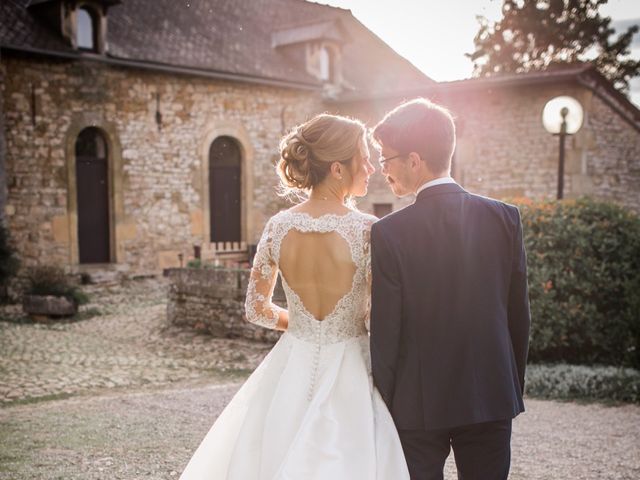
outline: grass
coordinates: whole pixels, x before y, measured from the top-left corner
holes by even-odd
[[[21,313],[17,315],[9,315],[5,313],[0,313],[0,321],[16,324],[25,325],[44,324],[42,325],[55,324],[68,324],[91,319],[92,318],[103,315],[102,311],[94,307],[80,310],[77,314],[70,317],[49,318],[47,322],[39,322],[27,315]]]
[[[64,393],[59,393],[57,394],[52,394],[35,397],[28,397],[14,400],[14,401],[3,404],[1,408],[9,406],[13,407],[14,406],[29,405],[41,403],[51,401],[58,400],[62,400],[70,398],[76,394]]]

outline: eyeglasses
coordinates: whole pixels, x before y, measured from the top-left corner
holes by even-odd
[[[381,156],[378,161],[381,166],[384,166],[385,163],[396,158],[406,156],[405,154],[397,154],[397,155],[387,158]]]

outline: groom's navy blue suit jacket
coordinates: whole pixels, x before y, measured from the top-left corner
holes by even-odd
[[[442,184],[427,188],[419,193],[414,204],[385,217],[373,225],[371,235],[372,269],[371,351],[374,381],[390,410],[398,429],[439,429],[512,418],[525,409],[522,399],[530,322],[525,255],[519,211],[516,207],[491,199],[469,193],[457,184]]]

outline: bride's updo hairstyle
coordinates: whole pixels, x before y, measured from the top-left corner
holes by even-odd
[[[338,162],[349,165],[353,157],[358,153],[365,134],[365,127],[360,121],[340,116],[325,114],[320,114],[293,129],[280,141],[280,159],[277,166],[277,172],[280,178],[281,188],[284,194],[295,192],[303,192],[307,193],[326,178],[333,162]]]

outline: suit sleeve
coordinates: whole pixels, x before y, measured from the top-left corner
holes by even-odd
[[[513,242],[513,259],[509,291],[508,312],[508,322],[510,335],[516,362],[521,389],[524,394],[525,373],[528,351],[530,323],[530,315],[527,274],[526,256],[523,239],[522,225],[519,212],[516,208],[515,213],[517,222]]]
[[[402,291],[397,261],[387,241],[378,225],[374,224],[371,233],[371,252],[372,286],[370,331],[371,335],[370,343],[371,349],[372,371],[374,382],[385,402],[390,409],[394,393],[398,355],[400,350],[402,307]]]

